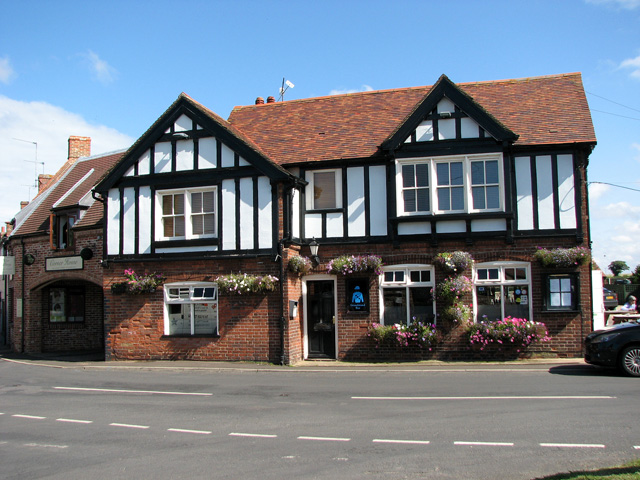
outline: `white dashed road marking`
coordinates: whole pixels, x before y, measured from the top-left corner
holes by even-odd
[[[46,419],[46,417],[40,416],[29,415],[19,414],[15,414],[11,416],[17,418],[31,419],[40,420]]]
[[[113,423],[110,424],[110,426],[127,428],[138,429],[149,429],[150,427],[148,426],[131,424]]]
[[[570,448],[600,448],[604,449],[606,445],[602,444],[579,444],[559,443],[540,443],[539,445],[542,447],[547,447]]]
[[[58,422],[74,423],[83,424],[90,424],[94,422],[92,421],[87,420],[69,419],[63,418],[59,418],[55,420]]]
[[[228,434],[229,436],[242,437],[246,437],[265,438],[277,438],[277,435],[271,434],[263,434],[243,433],[233,432]]]
[[[56,390],[65,390],[87,392],[112,393],[122,393],[145,394],[171,395],[192,396],[212,396],[212,393],[192,392],[181,392],[159,391],[134,390],[116,389],[89,388],[69,387],[52,387]]]
[[[166,431],[181,433],[188,433],[197,434],[208,435],[212,433],[211,431],[194,430],[184,429],[172,428],[170,428]]]
[[[388,439],[375,439],[371,441],[374,443],[379,443],[402,444],[409,444],[426,445],[430,444],[430,441],[410,440]]]
[[[348,442],[352,439],[348,438],[330,437],[302,436],[299,436],[298,439],[301,440],[323,441],[325,441],[346,442]]]
[[[490,442],[468,441],[456,441],[455,440],[454,445],[465,446],[514,446],[514,443],[508,442]]]

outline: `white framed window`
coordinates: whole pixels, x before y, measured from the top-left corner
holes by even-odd
[[[531,295],[530,264],[522,262],[494,262],[476,264],[474,268],[474,300],[476,317],[476,321],[490,321],[499,320],[509,316],[531,320]]]
[[[381,313],[380,323],[387,325],[398,324],[403,324],[407,325],[416,322],[435,324],[434,285],[434,276],[433,267],[428,265],[394,265],[384,267],[380,280],[380,297]]]
[[[307,210],[333,209],[342,207],[342,172],[337,168],[332,170],[323,170],[307,172],[307,181],[309,182],[306,188]]]
[[[213,237],[217,237],[217,189],[213,187],[198,189],[165,190],[156,192],[156,240],[162,240],[191,239]]]
[[[173,283],[164,285],[164,297],[165,301],[164,310],[165,327],[164,331],[165,335],[179,335],[183,336],[204,335],[218,335],[218,291],[217,284],[208,282],[195,282],[193,283]]]
[[[492,155],[475,155],[398,160],[396,165],[397,207],[399,216],[414,215],[503,211],[504,205],[502,162],[502,155],[490,154]]]

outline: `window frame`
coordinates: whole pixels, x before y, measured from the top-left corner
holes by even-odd
[[[306,172],[305,179],[309,182],[305,189],[306,205],[306,211],[319,211],[341,209],[342,207],[342,169],[323,169],[321,170],[311,170]],[[315,175],[321,173],[330,173],[334,173],[335,191],[335,199],[334,206],[330,207],[316,207],[315,190]]]
[[[546,311],[554,312],[561,311],[577,311],[579,306],[579,279],[577,273],[555,273],[553,274],[547,274],[544,276],[545,288],[545,297],[544,306]],[[567,279],[570,281],[569,292],[571,296],[571,300],[569,305],[562,305],[556,306],[552,305],[552,293],[559,293],[561,301],[562,303],[562,294],[566,292],[566,291],[561,290],[557,292],[552,291],[551,282],[554,279]]]
[[[384,290],[404,288],[404,298],[407,305],[406,312],[405,325],[410,324],[412,319],[412,312],[409,304],[411,288],[431,288],[432,312],[430,312],[433,321],[427,323],[436,324],[435,274],[435,270],[433,265],[423,264],[400,264],[384,266],[379,277],[379,323],[385,325],[385,305]],[[429,280],[412,280],[411,276],[412,272],[428,272],[429,276]],[[391,280],[385,280],[385,275],[392,272],[394,278]],[[403,278],[399,279],[395,274],[403,272]]]
[[[476,263],[473,268],[473,286],[474,322],[483,321],[477,317],[480,315],[480,306],[478,300],[477,287],[500,287],[500,310],[501,314],[500,319],[505,318],[506,308],[505,300],[506,296],[505,287],[527,284],[528,320],[533,320],[531,264],[528,262],[512,262],[500,261],[498,262],[490,262]],[[479,279],[478,271],[498,269],[498,278],[493,278]],[[514,269],[514,279],[507,279],[505,273],[506,269]],[[517,279],[517,269],[524,269],[526,277],[523,279]],[[487,321],[495,321],[496,319],[487,319]]]
[[[205,187],[155,190],[156,205],[155,224],[155,241],[168,241],[187,240],[207,238],[218,238],[218,221],[219,217],[218,190],[218,186],[209,186]],[[184,236],[164,236],[164,219],[170,216],[163,214],[163,197],[167,195],[174,196],[181,193],[184,197]],[[197,193],[203,194],[210,192],[213,194],[213,212],[192,212],[192,194]],[[213,215],[213,223],[214,233],[193,234],[193,220],[194,216],[202,216],[204,215]],[[170,217],[175,218],[175,214]]]
[[[73,226],[80,220],[80,211],[75,210],[66,212],[51,213],[49,222],[50,226],[49,232],[50,244],[50,248],[53,250],[66,250],[74,248],[74,234],[72,230]],[[64,220],[64,224],[62,230],[60,226]],[[64,225],[68,225],[65,233],[64,229]]]
[[[399,217],[430,215],[449,215],[453,214],[505,212],[505,196],[504,189],[505,185],[503,165],[504,159],[501,153],[489,154],[458,155],[446,156],[418,157],[396,159],[396,210]],[[428,165],[428,188],[430,210],[409,212],[404,210],[404,192],[415,187],[404,187],[403,165]],[[473,187],[485,187],[485,199],[486,199],[486,188],[496,186],[496,183],[472,184],[472,163],[477,162],[484,162],[486,176],[486,162],[497,161],[499,204],[498,208],[486,208],[486,200],[485,208],[475,208],[473,204]],[[448,164],[450,173],[451,163],[462,162],[462,185],[439,185],[438,176],[438,165]],[[450,190],[449,198],[451,199],[451,188],[463,188],[463,209],[444,209],[440,208],[438,192],[446,189]]]
[[[71,287],[50,287],[48,290],[48,298],[49,324],[81,324],[86,322],[86,289],[82,286],[73,286]],[[62,302],[63,315],[59,321],[54,319],[54,305],[53,294],[55,290],[62,294],[61,304]],[[79,306],[81,307],[82,315],[71,316],[72,311]],[[72,300],[82,299],[81,305],[74,304]],[[69,318],[80,318],[80,320],[69,320]]]
[[[164,336],[171,337],[219,337],[219,293],[217,284],[214,282],[177,282],[165,284],[163,287],[164,303],[163,301],[164,319]],[[190,305],[190,333],[171,333],[170,305]],[[215,310],[214,333],[196,333],[196,324],[195,305],[201,305],[203,304],[216,304],[212,309]],[[213,296],[196,296],[196,290],[201,289],[209,289],[213,289]],[[177,289],[179,290],[177,297],[171,296],[170,290]],[[181,292],[186,290],[186,296]]]

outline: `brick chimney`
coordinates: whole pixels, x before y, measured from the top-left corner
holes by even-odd
[[[68,142],[68,157],[67,164],[73,164],[79,157],[87,157],[91,155],[91,137],[70,136]]]
[[[47,188],[52,178],[52,175],[48,174],[39,174],[38,179],[38,194],[39,194]]]
[[[260,105],[265,103],[263,97],[257,97],[255,101],[256,106],[257,105]]]
[[[20,204],[20,209],[22,209],[29,205],[30,202],[28,201],[21,201]]]
[[[271,96],[270,95],[267,99],[267,101],[268,105],[270,103],[275,103],[275,97]]]

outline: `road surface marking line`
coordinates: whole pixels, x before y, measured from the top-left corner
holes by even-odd
[[[89,424],[93,423],[93,421],[83,420],[73,419],[59,418],[55,420],[59,422],[73,423],[84,424]]]
[[[600,448],[604,449],[606,445],[602,444],[568,444],[562,443],[540,443],[540,447],[549,447],[572,448]]]
[[[467,446],[514,446],[514,443],[510,442],[488,442],[466,441],[454,441],[454,445]]]
[[[263,434],[243,433],[233,432],[228,434],[230,435],[229,436],[244,437],[248,437],[267,438],[277,438],[277,435],[271,434]]]
[[[57,390],[81,391],[90,392],[115,393],[135,393],[152,394],[171,395],[194,396],[212,396],[212,393],[192,392],[180,392],[158,391],[135,390],[119,389],[90,388],[72,387],[59,387],[52,387]]]
[[[634,446],[634,449],[639,450],[640,450],[640,446]]]
[[[29,447],[34,447],[53,448],[64,449],[68,448],[68,445],[64,445],[46,444],[31,443],[27,443],[23,445]]]
[[[323,441],[349,442],[352,439],[348,438],[328,437],[303,436],[299,436],[298,439],[301,440]]]
[[[403,444],[412,444],[425,445],[430,444],[430,441],[409,440],[387,439],[374,439],[373,442],[376,443],[382,443]]]
[[[47,418],[42,416],[38,416],[19,414],[15,414],[11,416],[17,418],[31,419],[35,419],[40,420],[45,419]]]
[[[389,400],[393,401],[404,400],[485,400],[608,400],[615,399],[618,397],[610,396],[466,396],[468,397],[454,396],[449,397],[443,396],[421,397],[399,397],[359,396],[352,396],[351,399],[356,400]]]
[[[150,427],[148,426],[131,424],[113,423],[110,424],[110,426],[121,427],[125,428],[144,429],[149,429]]]
[[[212,433],[211,431],[192,430],[186,429],[170,428],[166,431],[181,433],[188,433],[199,434],[208,435]]]

